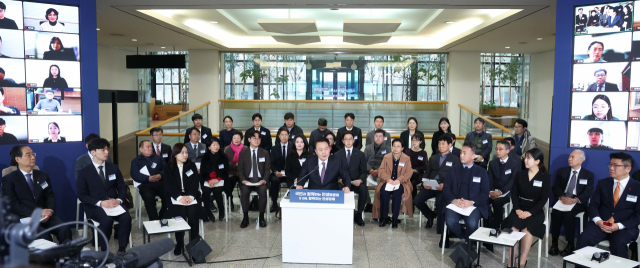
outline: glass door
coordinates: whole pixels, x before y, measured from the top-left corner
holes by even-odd
[[[312,70],[312,89],[311,100],[360,100],[359,92],[359,70],[354,70],[327,69],[325,70]]]

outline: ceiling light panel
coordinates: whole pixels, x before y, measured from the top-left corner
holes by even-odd
[[[343,31],[345,32],[361,34],[373,35],[377,34],[394,33],[400,26],[403,20],[399,19],[344,19],[343,24]]]
[[[356,44],[365,45],[370,45],[375,44],[384,43],[388,42],[391,37],[392,36],[343,36],[343,42]]]
[[[278,42],[291,44],[298,45],[307,44],[321,42],[321,40],[319,36],[271,36]]]
[[[265,31],[274,33],[289,34],[296,34],[305,33],[318,32],[316,25],[315,19],[257,19],[258,23]]]

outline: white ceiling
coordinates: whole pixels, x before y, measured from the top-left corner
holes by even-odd
[[[353,53],[371,51],[407,53],[454,51],[508,52],[531,53],[551,50],[554,46],[555,20],[555,0],[520,0],[515,6],[513,1],[497,0],[432,1],[428,4],[418,0],[356,0],[326,1],[299,0],[295,2],[280,0],[183,0],[178,5],[175,1],[161,0],[99,0],[97,4],[98,44],[126,49],[139,48],[143,51],[172,50],[201,49],[218,49],[224,51],[276,51],[299,52],[326,52],[341,51]],[[315,18],[322,42],[306,45],[292,45],[277,42],[257,23],[257,19],[281,19],[285,18]],[[342,32],[343,19],[370,19],[402,19],[402,24],[387,43],[367,46],[342,42],[342,36],[357,35]],[[476,27],[466,27],[465,20],[475,19]],[[457,22],[454,24],[444,24],[449,20]],[[328,10],[336,6],[338,11]],[[217,24],[207,23],[216,20]]]

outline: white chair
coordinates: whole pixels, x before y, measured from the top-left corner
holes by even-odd
[[[269,214],[270,204],[269,191],[267,188],[266,196],[267,200],[267,204],[265,213],[267,217],[267,219],[265,220],[269,221],[270,219],[270,212]],[[253,196],[258,196],[258,194],[256,191],[252,191],[250,194],[250,201]],[[242,206],[240,206],[240,214],[243,214]]]
[[[429,199],[428,199],[426,203],[427,203],[427,206],[429,206],[431,210],[435,212],[435,203],[436,199],[437,198],[433,197]],[[423,215],[421,211],[419,213],[419,226],[422,226],[422,221]]]
[[[98,250],[98,238],[99,236],[97,231],[95,230],[93,231],[94,235],[94,248],[97,252]],[[132,237],[130,232],[129,239],[129,247],[131,250],[132,246]],[[100,225],[99,222],[92,220],[91,219],[92,224],[97,227],[101,226]],[[114,221],[113,226],[117,225],[120,223],[118,221]],[[84,232],[84,236],[86,239],[86,224],[85,227]],[[86,221],[86,214],[84,215],[85,219],[85,223]],[[109,239],[109,237],[106,238]]]
[[[442,241],[443,240],[442,250],[441,254],[444,255],[445,245],[444,246],[444,241],[446,241],[447,237],[447,226],[445,221]],[[462,217],[459,221],[460,225],[464,225],[464,219]],[[481,216],[479,226],[482,227],[483,225],[483,219]],[[477,248],[481,247],[480,246],[480,242],[477,242]]]
[[[134,187],[136,190],[135,195],[136,193],[136,197],[133,198],[137,200],[135,208],[135,216],[138,223],[138,227],[140,230],[142,223],[142,209],[143,203],[140,192],[139,191],[139,187],[137,187],[141,184],[134,181],[133,183]],[[155,196],[156,201],[161,200],[160,196]]]
[[[610,247],[610,244],[608,240],[603,240],[596,246],[605,247]],[[636,237],[637,249],[637,250],[640,250],[640,234],[637,239]],[[631,244],[626,245],[628,246]],[[639,227],[640,229],[640,224]]]

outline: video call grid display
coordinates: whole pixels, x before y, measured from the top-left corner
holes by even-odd
[[[82,141],[82,100],[80,58],[79,17],[77,6],[42,3],[26,1],[0,1],[0,89],[0,144],[64,142],[75,142]]]

